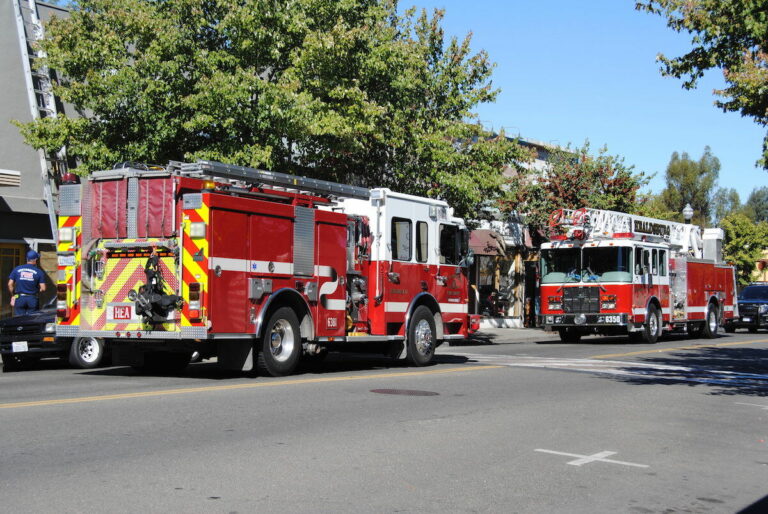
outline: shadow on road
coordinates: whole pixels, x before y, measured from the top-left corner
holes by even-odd
[[[402,359],[396,361],[389,357],[375,354],[365,354],[330,352],[325,360],[316,362],[308,361],[302,361],[295,372],[291,376],[295,378],[346,372],[377,371],[396,369],[411,370],[415,371],[420,368],[409,367]],[[83,370],[78,374],[97,376],[125,377],[130,376],[161,377],[179,377],[206,380],[228,380],[240,378],[273,378],[268,376],[260,376],[253,372],[232,371],[221,369],[216,362],[202,362],[191,364],[184,370],[178,373],[168,372],[149,373],[140,371],[130,367],[116,367],[93,370]],[[448,355],[436,355],[435,364],[462,364],[469,360],[465,357]]]
[[[616,369],[631,375],[610,375],[611,379],[638,385],[658,384],[667,385],[684,383],[691,387],[702,386],[712,388],[710,395],[739,395],[768,396],[768,349],[750,348],[704,347],[698,350],[689,350],[661,356],[639,358],[637,366],[624,366]]]

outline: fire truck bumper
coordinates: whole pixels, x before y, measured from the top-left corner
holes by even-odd
[[[552,315],[546,314],[541,316],[541,323],[545,329],[556,329],[562,327],[616,327],[628,325],[628,314],[592,314],[580,313],[578,314],[560,314]]]

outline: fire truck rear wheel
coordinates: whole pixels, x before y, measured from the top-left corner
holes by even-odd
[[[73,340],[70,347],[69,358],[70,365],[77,368],[86,369],[94,368],[100,365],[104,354],[104,343],[102,339],[91,337],[81,337]]]
[[[710,303],[707,309],[706,319],[705,320],[703,333],[704,337],[709,339],[717,337],[718,327],[719,323],[718,316],[718,309],[714,303]]]
[[[436,344],[436,331],[434,318],[431,310],[427,307],[423,305],[416,308],[409,324],[406,344],[407,348],[407,360],[409,364],[417,366],[424,366],[429,364],[433,361]]]
[[[281,307],[274,312],[266,325],[261,348],[258,354],[258,368],[260,372],[275,376],[283,376],[291,374],[298,364],[302,351],[301,337],[297,315],[290,307]]]
[[[646,322],[643,328],[643,341],[649,344],[656,344],[661,333],[661,318],[660,313],[655,304],[649,305],[646,317]]]

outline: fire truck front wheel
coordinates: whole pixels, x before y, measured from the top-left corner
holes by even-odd
[[[654,304],[649,305],[646,317],[646,321],[643,327],[643,341],[649,344],[655,344],[660,336],[661,332],[661,319],[660,312]]]
[[[297,316],[291,307],[281,307],[271,315],[265,329],[261,348],[258,354],[258,367],[260,372],[275,376],[283,376],[291,374],[296,367],[302,352],[301,336]]]
[[[415,309],[411,320],[408,327],[407,344],[407,360],[411,365],[420,366],[424,366],[429,364],[433,361],[436,344],[436,331],[434,318],[432,312],[427,306],[421,305]]]

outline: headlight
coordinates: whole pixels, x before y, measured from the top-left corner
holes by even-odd
[[[51,333],[55,332],[56,328],[55,329],[56,325],[55,323],[46,323],[45,326],[44,331],[47,333]]]
[[[760,314],[764,314],[768,313],[768,304],[764,304],[759,306],[759,312]]]

